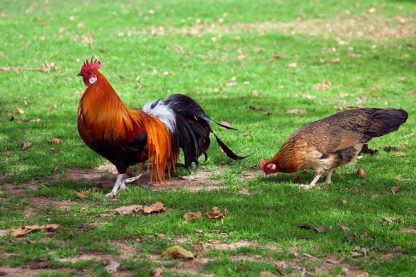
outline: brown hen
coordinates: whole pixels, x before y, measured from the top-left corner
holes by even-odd
[[[350,163],[357,157],[365,144],[375,137],[379,137],[397,130],[408,118],[407,112],[401,109],[396,109],[362,108],[341,112],[320,120],[311,123],[304,126],[299,129],[285,141],[276,155],[267,161],[262,161],[261,166],[266,175],[271,173],[282,172],[290,173],[305,169],[314,169],[315,175],[310,184],[305,187],[308,189],[314,187],[319,179],[321,178],[323,173],[328,172],[326,183],[331,183],[331,178],[334,171],[337,167]]]

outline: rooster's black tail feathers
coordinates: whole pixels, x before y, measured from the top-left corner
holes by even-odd
[[[237,160],[245,158],[234,153],[212,130],[210,126],[210,121],[224,128],[234,130],[235,129],[224,124],[216,122],[207,116],[201,106],[189,97],[181,94],[173,94],[163,100],[154,101],[144,106],[143,111],[159,118],[167,127],[173,135],[175,149],[178,154],[181,148],[184,154],[184,165],[186,169],[194,163],[198,166],[198,158],[203,154],[207,160],[207,154],[206,152],[210,145],[210,133],[213,133],[220,147],[228,157],[234,160]]]

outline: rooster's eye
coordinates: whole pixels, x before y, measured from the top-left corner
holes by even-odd
[[[89,82],[90,84],[94,84],[96,82],[97,78],[96,76],[93,76],[89,78]]]

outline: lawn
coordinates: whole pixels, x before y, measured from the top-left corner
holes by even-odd
[[[274,275],[363,276],[412,276],[416,270],[416,146],[416,110],[416,3],[412,1],[387,0],[239,1],[99,1],[1,1],[0,10],[0,112],[0,275],[21,276],[186,276],[191,274],[222,276],[270,276]],[[129,108],[138,108],[148,101],[177,92],[185,93],[198,101],[213,119],[229,123],[239,130],[231,131],[213,127],[216,133],[237,153],[250,156],[241,161],[230,161],[213,141],[208,153],[209,157],[200,170],[181,171],[163,187],[132,184],[114,200],[105,197],[115,179],[112,167],[84,144],[78,134],[76,124],[78,102],[86,86],[77,75],[84,60],[92,56],[99,58],[102,63],[101,70]],[[409,119],[398,131],[371,141],[370,148],[379,150],[376,155],[363,155],[356,163],[337,169],[331,185],[320,184],[316,189],[307,191],[298,187],[312,180],[313,172],[263,176],[259,169],[260,160],[272,157],[286,138],[301,125],[352,107],[398,107],[408,111]],[[131,205],[148,205],[160,201],[167,210],[161,213],[117,215],[113,209]],[[60,224],[56,230],[34,232],[18,237],[11,236],[10,229],[37,224]],[[162,255],[170,246],[179,246],[191,252],[196,257],[186,260]],[[210,219],[204,215],[217,206],[225,216],[220,219]],[[202,219],[183,220],[186,212],[201,212]],[[356,175],[361,167],[366,173],[363,178]]]

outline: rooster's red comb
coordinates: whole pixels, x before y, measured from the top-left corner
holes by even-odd
[[[92,70],[96,70],[100,69],[101,65],[101,62],[97,59],[93,60],[93,58],[92,57],[90,61],[86,60],[83,65],[81,69],[81,71]]]

